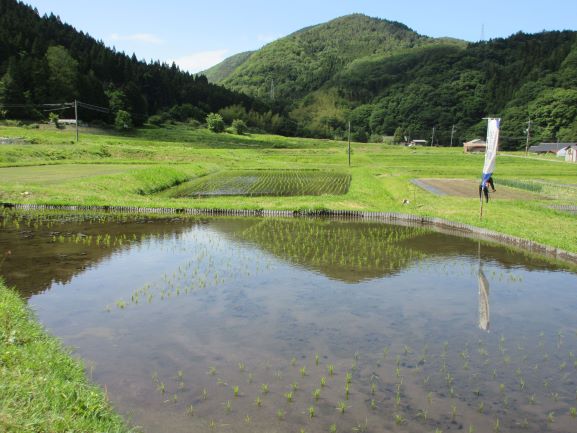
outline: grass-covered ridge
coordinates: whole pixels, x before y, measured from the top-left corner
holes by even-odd
[[[57,339],[48,335],[36,321],[23,300],[14,291],[9,289],[0,280],[0,431],[9,433],[68,432],[97,432],[118,433],[132,431],[119,415],[114,412],[102,390],[89,382],[86,378],[82,364],[73,358]]]

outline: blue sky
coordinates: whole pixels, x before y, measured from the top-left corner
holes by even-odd
[[[512,0],[455,1],[451,0],[318,0],[267,1],[263,0],[203,1],[168,0],[151,2],[144,0],[102,0],[89,2],[78,0],[24,0],[42,14],[52,12],[66,22],[117,49],[145,60],[175,61],[182,69],[197,72],[217,63],[230,55],[244,51],[257,49],[275,39],[289,34],[304,27],[328,21],[339,16],[357,12],[376,17],[402,22],[421,34],[435,37],[448,36],[473,41],[480,40],[483,27],[485,39],[508,36],[519,31],[531,33],[547,30],[577,30],[577,0],[522,1]]]

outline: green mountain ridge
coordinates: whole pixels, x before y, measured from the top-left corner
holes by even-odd
[[[532,136],[535,141],[577,140],[577,33],[572,31],[552,31],[535,34],[518,33],[511,36],[478,43],[470,43],[449,37],[435,38],[420,35],[402,24],[359,14],[353,14],[300,30],[267,45],[248,56],[233,69],[228,61],[211,68],[211,77],[219,76],[219,83],[230,89],[248,94],[277,105],[291,118],[297,134],[324,137],[343,137],[350,120],[355,139],[363,141],[389,135],[431,139],[431,128],[436,127],[435,143],[448,144],[453,130],[455,142],[484,135],[483,116],[499,116],[503,118],[503,142],[505,147],[516,148],[524,146],[527,123],[531,118]]]

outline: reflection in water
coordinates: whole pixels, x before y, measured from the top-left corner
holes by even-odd
[[[115,216],[93,218],[3,217],[0,250],[13,250],[1,271],[27,295],[41,322],[94,367],[93,379],[107,388],[113,404],[147,432],[165,431],[227,433],[359,431],[497,431],[562,432],[575,431],[576,420],[572,417],[577,379],[577,276],[545,260],[521,255],[494,245],[484,244],[482,268],[477,242],[415,228],[330,220],[282,220],[231,218],[176,220],[129,219]],[[489,279],[491,283],[491,333],[483,331],[489,328]],[[459,289],[477,285],[480,293]]]
[[[287,220],[263,219],[254,221],[243,230],[239,230],[229,233],[233,239],[251,243],[281,259],[302,267],[320,272],[334,279],[347,282],[356,282],[396,274],[427,255],[418,248],[418,239],[432,232],[424,228],[406,227],[381,224],[364,224],[361,231],[358,225],[347,221],[329,220],[295,219]]]
[[[478,283],[479,309],[479,328],[488,332],[490,323],[489,296],[489,283],[481,267],[479,267]]]

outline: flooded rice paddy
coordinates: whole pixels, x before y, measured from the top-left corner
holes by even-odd
[[[0,220],[0,254],[11,251],[0,271],[8,284],[18,288],[47,329],[85,360],[89,376],[103,387],[117,410],[146,432],[422,432],[577,431],[577,275],[559,264],[488,243],[441,234],[424,228],[336,220],[235,218],[155,219],[122,216],[24,215],[4,211]]]

